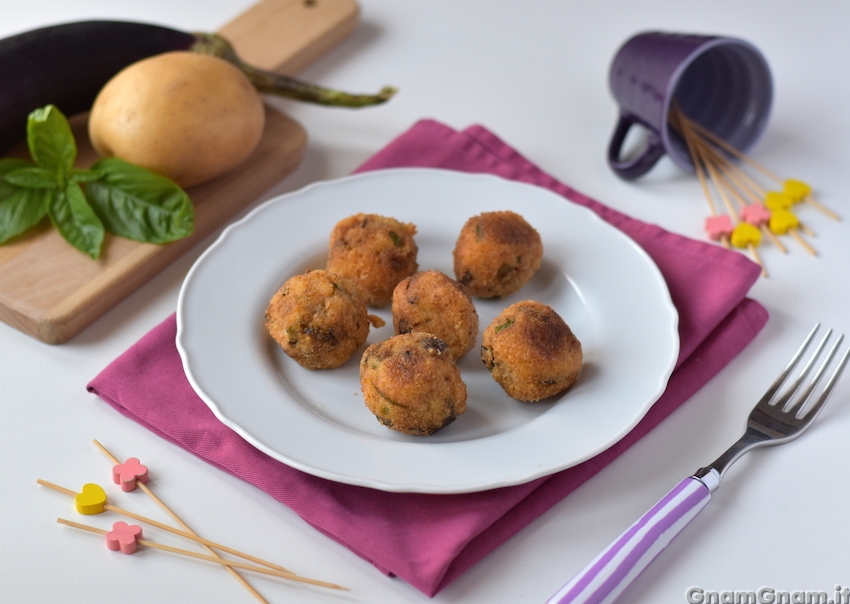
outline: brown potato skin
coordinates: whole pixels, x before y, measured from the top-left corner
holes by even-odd
[[[539,233],[517,213],[510,211],[484,212],[467,220],[461,230],[453,252],[455,278],[470,289],[474,296],[487,299],[504,297],[517,291],[530,280],[541,264],[543,248]]]
[[[360,380],[366,406],[382,424],[394,430],[411,435],[431,435],[452,422],[465,411],[467,396],[466,386],[446,343],[432,334],[419,332],[397,335],[368,347],[361,358],[360,369]]]
[[[240,70],[226,60],[185,51],[175,51],[154,56],[132,64],[114,76],[99,93],[92,107],[89,122],[89,134],[93,145],[102,157],[116,156],[169,178],[182,187],[190,187],[220,175],[244,161],[259,144],[265,121],[265,110],[260,95]]]
[[[344,276],[356,282],[366,292],[367,304],[374,307],[384,307],[390,303],[395,286],[402,280],[418,271],[417,257],[418,249],[414,239],[416,225],[400,222],[394,218],[373,214],[359,213],[339,221],[332,230],[329,241],[328,271]]]
[[[425,332],[432,333],[447,343],[454,359],[459,359],[472,349],[476,342],[479,326],[479,318],[468,289],[440,271],[429,270],[418,272],[400,282],[393,291],[392,306],[393,325],[396,333]]]
[[[328,369],[338,367],[347,361],[365,342],[368,336],[371,324],[379,325],[384,322],[378,318],[368,315],[364,297],[357,285],[349,280],[322,270],[313,270],[289,279],[273,294],[265,314],[265,327],[286,354],[307,369]]]
[[[557,395],[571,387],[579,377],[582,369],[583,356],[581,344],[564,320],[550,306],[534,301],[522,301],[507,307],[484,331],[482,340],[481,357],[492,376],[511,398],[526,402],[532,402]]]

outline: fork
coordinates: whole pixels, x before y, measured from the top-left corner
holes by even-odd
[[[793,398],[808,376],[833,333],[828,330],[794,382],[777,399],[777,394],[803,355],[820,327],[818,322],[789,362],[750,413],[744,435],[715,461],[681,482],[548,600],[546,604],[611,604],[684,528],[708,502],[728,468],[745,453],[760,446],[781,444],[796,438],[810,426],[822,409],[847,363],[850,350],[845,351],[816,401],[807,406],[808,401],[840,346],[844,335],[834,343],[809,384],[798,397]]]

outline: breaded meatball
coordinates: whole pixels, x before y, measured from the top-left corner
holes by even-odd
[[[290,357],[306,368],[311,369],[335,368],[347,361],[366,340],[371,324],[377,327],[383,324],[382,319],[368,314],[363,293],[355,283],[343,277],[320,270],[314,270],[288,279],[272,297],[265,314],[265,324],[269,333]]]
[[[533,402],[559,394],[573,385],[580,375],[583,357],[581,344],[564,320],[550,306],[534,301],[522,301],[507,307],[484,331],[481,352],[482,359],[492,376],[502,387],[509,396],[520,401]]]
[[[465,223],[457,240],[453,254],[455,278],[469,288],[473,295],[482,298],[500,298],[515,292],[528,282],[540,266],[543,252],[543,247],[539,233],[519,215],[510,211],[484,212],[470,219]]]
[[[397,335],[368,347],[361,358],[360,369],[360,382],[366,405],[383,425],[400,432],[413,435],[431,435],[447,425],[465,411],[467,396],[466,386],[446,343],[432,334],[420,332]]]
[[[440,271],[429,270],[416,273],[400,282],[394,290],[392,302],[393,325],[396,333],[425,332],[432,333],[447,343],[455,361],[472,349],[477,339],[479,322],[478,315],[467,288]]]
[[[391,300],[393,290],[400,281],[416,272],[418,268],[417,259],[418,250],[413,237],[416,232],[415,225],[400,222],[394,218],[371,214],[360,213],[344,219],[336,224],[330,235],[327,271],[353,279],[366,291],[367,304],[374,307],[385,307]]]

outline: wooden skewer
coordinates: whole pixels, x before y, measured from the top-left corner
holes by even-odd
[[[718,172],[713,160],[708,158],[703,158],[704,163],[716,190],[726,206],[729,213],[737,223],[741,221],[740,217],[727,195],[727,190]],[[768,273],[760,257],[752,243],[748,243],[747,248],[755,262],[760,266],[763,277],[767,277]]]
[[[754,244],[748,242],[747,246],[750,253],[756,263],[761,267],[762,275],[764,277],[768,277],[767,271],[758,253]]]
[[[758,227],[764,235],[766,237],[784,254],[788,254],[788,248],[785,247],[776,235],[770,229],[765,223],[761,223]],[[729,192],[742,207],[746,207],[748,205],[746,200],[741,197],[739,192],[733,187],[729,187]],[[721,172],[720,177],[725,180],[725,175]]]
[[[690,122],[685,119],[680,119],[681,130],[691,151],[695,166],[704,165],[714,186],[730,215],[734,218],[736,222],[740,222],[740,218],[726,194],[726,188],[718,173],[713,159],[702,155],[702,148],[699,142],[697,142],[693,133],[690,129]],[[748,243],[747,247],[755,262],[760,266],[761,270],[762,276],[767,277],[768,273],[760,257],[752,243]],[[681,114],[677,108],[676,112],[681,118]]]
[[[104,509],[133,519],[172,533],[199,543],[231,554],[289,575],[297,574],[283,567],[223,545],[184,531],[110,504],[106,502]],[[38,478],[37,483],[41,485],[74,497],[78,494],[72,490]]]
[[[701,159],[696,150],[691,133],[687,127],[687,123],[684,122],[683,117],[677,106],[674,110],[673,115],[677,121],[677,126],[684,137],[699,181],[706,199],[708,203],[710,212],[712,216],[716,216],[716,210],[708,186]]]
[[[736,222],[740,222],[740,218],[735,207],[734,207],[726,193],[726,190],[720,178],[716,168],[712,160],[706,158],[705,161],[706,169],[714,186],[727,209],[730,215],[734,218]]]
[[[726,186],[728,191],[738,203],[740,206],[745,207],[750,204],[742,196],[742,192],[734,186],[734,182],[730,182],[729,174],[721,168],[720,171],[719,176]],[[787,249],[769,228],[766,224],[762,223],[759,227],[763,234],[769,238],[774,245],[783,253],[787,253]]]
[[[349,591],[346,587],[323,581],[312,579],[266,567],[253,565],[245,563],[202,554],[138,538],[137,543],[153,549],[157,549],[219,564],[228,568],[233,567],[304,583],[333,589]],[[61,524],[89,532],[102,535],[109,534],[106,530],[60,518],[56,521]]]
[[[66,494],[75,498],[79,493],[67,488],[49,482],[42,479],[36,479],[38,484],[59,492]]]
[[[756,188],[762,197],[768,192],[763,189],[759,188],[758,185],[736,166],[726,160],[718,160],[720,161],[724,161],[725,165],[728,166],[742,177],[749,181],[752,186]],[[799,227],[801,231],[810,237],[816,237],[815,233],[807,226],[802,223],[799,223]],[[720,158],[721,156],[714,151],[711,151],[715,154],[714,157]],[[707,145],[703,144],[703,149],[708,149]],[[805,246],[809,250],[813,249],[809,246]]]
[[[280,571],[292,573],[292,571],[284,567],[215,543],[200,537],[195,532],[188,528],[164,502],[158,497],[153,492],[146,484],[139,480],[136,480],[136,486],[142,490],[161,508],[186,529],[184,532],[178,529],[140,517],[135,518],[141,521],[146,522],[163,529],[196,541],[200,543],[244,558],[265,566],[276,569]],[[121,463],[105,446],[95,439],[93,443],[101,452],[115,464]]]
[[[711,215],[716,216],[717,214],[707,182],[706,176],[703,169],[702,160],[698,153],[691,133],[677,105],[675,105],[672,114],[674,118],[674,124],[680,131],[685,139],[699,181],[706,199],[708,203]],[[725,235],[720,238],[723,246],[728,249],[730,245],[727,237]]]
[[[810,237],[816,237],[815,233],[805,224],[801,222],[799,222],[798,226],[800,230],[801,231]]]
[[[787,248],[783,245],[776,235],[772,232],[767,224],[761,224],[760,227],[764,235],[769,238],[773,244],[777,246],[780,251],[784,254],[788,252]]]
[[[705,163],[717,191],[727,207],[731,216],[738,222],[740,222],[740,218],[726,194],[725,190],[713,165],[710,161]],[[748,243],[747,248],[755,262],[759,265],[763,277],[768,277],[768,273],[761,259],[752,243]]]
[[[806,202],[812,205],[817,209],[831,218],[836,221],[840,221],[841,219],[839,215],[824,206],[814,198],[814,196],[810,194],[805,199]]]
[[[167,506],[141,481],[137,480],[136,484],[141,489],[164,511],[174,520],[187,532],[197,537],[197,533],[190,528],[180,517]],[[268,604],[267,600],[254,588],[231,566],[226,566],[225,569],[248,591],[259,601]],[[94,444],[111,460],[116,464],[122,463],[95,439]],[[205,544],[201,544],[210,555],[222,559],[216,550]]]
[[[791,229],[787,232],[796,240],[813,256],[817,256],[816,250],[803,239],[796,229]]]
[[[816,251],[799,235],[795,229],[791,229],[788,233],[797,240],[807,251],[813,255],[817,255]],[[799,227],[801,231],[811,237],[815,236],[814,232],[805,225],[800,222]],[[778,241],[778,239],[772,236],[772,232],[767,229],[762,229],[771,234],[771,240],[779,246],[784,252],[784,247]],[[734,165],[727,161],[726,165],[732,166]],[[740,171],[741,176],[745,174]],[[740,168],[735,167],[739,172]],[[764,194],[763,189],[761,194]]]
[[[740,177],[741,176],[734,171],[735,166],[728,162],[722,164],[721,172],[727,180],[728,179],[741,194],[749,199],[749,203],[762,203],[763,197],[758,194],[758,192],[748,185],[746,181]]]
[[[698,124],[681,116],[680,119],[685,120],[702,136],[760,172],[778,184],[784,184],[784,180],[780,177],[768,169],[737,149]],[[840,217],[834,212],[825,207],[820,203],[810,194],[804,200],[834,220],[840,221]]]
[[[726,194],[732,195],[739,204],[746,206],[747,202],[742,196],[747,196],[760,201],[768,192],[751,178],[738,166],[722,155],[711,143],[724,150],[778,183],[785,184],[781,178],[747,156],[683,114],[676,103],[670,112],[670,124],[681,133],[684,137],[704,193],[709,203],[712,215],[716,214],[703,169],[707,172],[714,187],[732,217],[739,221],[738,215]],[[811,237],[816,235],[805,225],[799,222],[798,227],[787,232],[815,257],[818,253],[802,237],[796,228]],[[760,225],[761,229],[784,254],[787,250],[766,225]],[[754,259],[762,268],[762,272],[766,277],[766,271],[753,245],[749,243],[748,247]],[[812,199],[817,207],[838,221],[839,217]],[[809,201],[810,194],[805,200]]]
[[[737,181],[741,187],[748,190],[749,196],[759,200],[763,199],[767,191],[762,187],[737,165],[730,161],[709,144],[697,138],[697,143],[700,149],[708,156],[715,159],[717,163],[723,165],[727,172],[732,173],[737,177]]]
[[[784,183],[783,179],[739,150],[697,123],[689,120],[694,130],[702,136],[763,174],[768,178],[780,184]]]

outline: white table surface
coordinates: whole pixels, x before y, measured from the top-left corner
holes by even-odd
[[[432,600],[442,603],[542,602],[679,480],[712,460],[739,436],[749,409],[815,321],[849,332],[850,250],[848,76],[850,72],[850,4],[839,0],[802,2],[733,1],[559,2],[362,0],[362,22],[350,38],[300,75],[342,89],[370,91],[388,83],[399,86],[402,92],[385,107],[353,112],[280,102],[279,106],[306,127],[311,139],[302,165],[263,198],[298,189],[311,182],[343,176],[420,118],[433,117],[457,128],[483,123],[557,178],[617,209],[698,239],[707,210],[696,181],[664,160],[649,176],[633,184],[619,180],[605,164],[605,150],[617,113],[607,87],[607,70],[616,48],[632,34],[649,29],[734,35],[752,41],[768,57],[775,80],[775,103],[768,129],[751,155],[778,172],[812,182],[821,201],[847,218],[837,223],[810,209],[806,214],[820,257],[813,258],[792,243],[786,257],[767,244],[760,249],[772,276],[756,283],[751,293],[772,315],[765,329],[737,359],[665,422],[598,475],[484,559]],[[347,585],[352,591],[339,595],[255,577],[250,580],[271,602],[425,602],[429,599],[399,579],[389,579],[347,549],[326,538],[268,496],[157,437],[117,413],[85,389],[87,381],[173,311],[185,273],[210,240],[202,243],[71,341],[59,346],[46,345],[0,323],[0,477],[0,600],[11,602],[249,602],[253,599],[226,573],[206,564],[152,551],[132,557],[110,555],[93,537],[56,525],[57,516],[76,517],[69,501],[36,485],[37,477],[73,487],[100,479],[109,466],[90,441],[98,439],[120,457],[138,456],[157,473],[156,492],[202,534],[317,577]],[[750,454],[735,465],[710,504],[621,600],[645,604],[684,602],[690,585],[710,590],[822,590],[832,595],[836,584],[850,585],[850,479],[850,380],[844,380],[818,424],[800,440],[786,446]],[[106,17],[157,22],[187,30],[213,30],[249,5],[249,0],[37,1],[26,3],[1,0],[0,37],[57,22]]]

